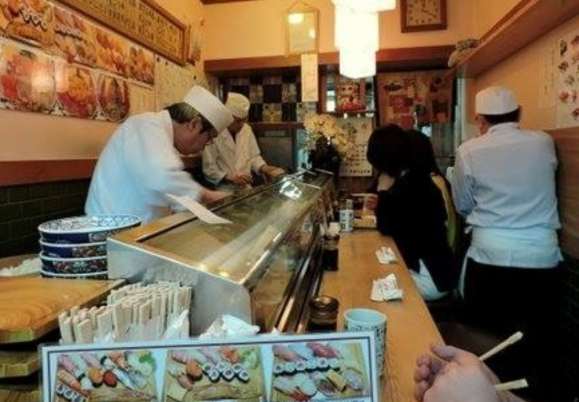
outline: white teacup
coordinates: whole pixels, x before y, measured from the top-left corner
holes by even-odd
[[[386,342],[386,337],[387,317],[386,315],[375,310],[359,308],[350,309],[345,312],[345,327],[346,331],[372,331],[375,333],[376,355],[377,367],[378,373],[382,374],[385,354]]]

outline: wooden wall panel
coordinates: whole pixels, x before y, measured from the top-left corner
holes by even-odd
[[[559,160],[558,187],[559,209],[563,227],[561,237],[561,246],[563,251],[575,258],[579,258],[579,127],[575,128],[549,131],[555,141]]]

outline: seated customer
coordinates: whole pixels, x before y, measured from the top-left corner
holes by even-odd
[[[378,230],[383,234],[392,237],[400,251],[422,296],[428,301],[441,298],[454,288],[456,278],[451,250],[447,242],[445,222],[447,218],[442,195],[427,173],[417,167],[411,142],[406,132],[396,125],[391,124],[377,129],[372,133],[368,144],[367,159],[380,174],[378,186],[378,198],[376,212]]]
[[[457,221],[451,193],[450,185],[440,170],[436,162],[434,151],[430,138],[422,132],[413,129],[407,131],[412,143],[413,150],[415,153],[417,166],[425,172],[430,175],[431,179],[440,190],[444,200],[447,216],[446,226],[447,228],[447,238],[452,250],[456,249]]]
[[[434,356],[424,354],[418,358],[414,378],[415,384],[414,395],[417,402],[525,402],[520,398],[509,392],[497,392],[493,387],[500,382],[495,374],[474,355],[468,352],[451,346],[434,345],[430,348]]]

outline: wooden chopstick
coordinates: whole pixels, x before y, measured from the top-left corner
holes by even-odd
[[[509,346],[515,344],[523,338],[523,333],[519,331],[487,352],[480,356],[480,361],[483,362],[496,354],[500,352]]]
[[[494,386],[494,387],[497,392],[503,392],[515,390],[524,388],[528,387],[528,383],[526,379],[522,379],[514,381],[498,384]]]

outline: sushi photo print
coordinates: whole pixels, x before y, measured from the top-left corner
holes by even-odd
[[[168,353],[164,389],[164,402],[182,402],[228,400],[253,401],[258,402],[263,400],[263,372],[261,362],[259,346],[245,346],[235,347],[224,345],[223,346],[207,347],[173,350]]]
[[[270,400],[275,402],[321,400],[334,400],[367,397],[371,391],[362,348],[358,342],[338,341],[333,342],[313,341],[315,342],[281,344],[272,346],[273,362],[272,391]]]
[[[200,401],[283,402],[333,401],[356,402],[378,402],[378,376],[376,368],[374,334],[370,332],[351,332],[347,333],[292,335],[266,335],[249,338],[203,339],[116,344],[101,344],[41,346],[43,402],[196,402]]]

